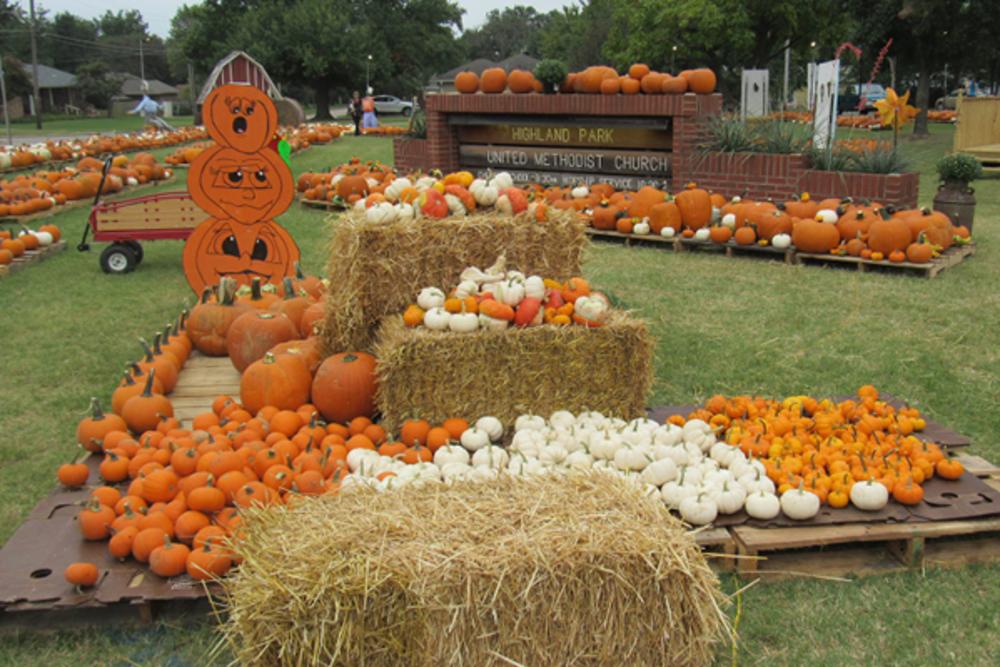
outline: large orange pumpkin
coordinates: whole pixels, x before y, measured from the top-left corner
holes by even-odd
[[[511,92],[517,94],[524,94],[534,92],[534,83],[535,79],[532,73],[524,70],[514,69],[509,74],[507,80],[507,84]]]
[[[709,193],[705,190],[689,184],[687,188],[676,195],[675,199],[681,214],[683,224],[692,229],[698,229],[708,226],[711,221],[712,213],[712,207]]]
[[[898,218],[881,219],[872,223],[868,233],[868,244],[873,252],[880,252],[887,257],[894,251],[905,251],[912,241],[910,229],[905,221]]]
[[[277,152],[270,149],[264,149],[252,154],[243,153],[231,148],[216,146],[201,153],[190,166],[188,177],[188,188],[195,203],[214,218],[230,218],[246,225],[276,217],[286,210],[294,198],[295,186],[290,169]]]
[[[276,108],[268,96],[256,86],[228,84],[216,88],[208,95],[203,106],[204,124],[210,136],[218,143],[244,153],[253,153],[265,147],[272,138],[278,124],[278,116]]]
[[[279,284],[285,276],[295,277],[295,264],[300,258],[299,248],[288,232],[275,222],[267,220],[253,225],[238,224],[229,220],[209,219],[199,225],[186,241],[183,252],[183,264],[185,275],[190,285],[197,293],[201,293],[206,286],[218,284],[221,278],[227,276],[235,279],[241,285],[249,285],[254,277],[260,278],[262,282]]]
[[[811,253],[828,253],[840,243],[840,234],[835,225],[818,221],[813,219],[805,219],[798,222],[793,226],[792,241],[798,251]]]
[[[498,94],[504,92],[507,86],[507,75],[505,70],[501,68],[489,68],[484,71],[480,79],[480,89],[483,93],[492,94]]]
[[[315,375],[312,385],[312,401],[324,418],[330,422],[346,423],[358,416],[371,417],[375,409],[375,395],[377,388],[377,379],[375,371],[375,357],[363,352],[353,352],[336,354],[326,359],[320,366]]]
[[[708,94],[714,92],[717,81],[715,73],[711,69],[705,68],[701,68],[685,72],[685,77],[688,82],[689,91],[700,94]]]
[[[459,93],[468,94],[476,93],[479,89],[479,76],[473,72],[468,71],[458,73],[455,79],[455,85],[456,89]]]

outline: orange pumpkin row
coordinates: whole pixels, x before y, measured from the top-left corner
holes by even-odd
[[[717,82],[715,72],[706,68],[682,71],[677,76],[653,71],[645,64],[633,64],[626,75],[620,75],[614,68],[603,66],[592,66],[580,72],[569,73],[559,87],[559,93],[596,94],[610,95],[625,94],[681,94],[689,92],[707,94],[714,92]],[[515,69],[508,74],[503,68],[490,68],[483,71],[482,76],[470,71],[460,72],[455,79],[455,89],[462,94],[473,94],[480,92],[487,94],[499,94],[509,90],[512,94],[542,93],[543,87],[531,72]]]

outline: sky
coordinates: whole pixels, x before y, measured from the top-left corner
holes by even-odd
[[[140,10],[152,33],[166,38],[169,33],[171,18],[179,7],[185,4],[198,4],[189,0],[156,0],[152,2],[138,3],[134,0],[36,0],[36,9],[42,7],[49,11],[50,16],[63,11],[67,11],[86,18],[94,18],[109,10],[114,12],[136,8]],[[487,0],[475,2],[464,2],[459,0],[459,4],[466,10],[463,20],[463,27],[474,27],[481,24],[490,10],[498,9],[515,4],[532,5],[538,12],[543,13],[570,4],[575,0]],[[27,10],[29,0],[20,0],[20,4]]]

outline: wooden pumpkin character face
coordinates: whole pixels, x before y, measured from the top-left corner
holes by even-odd
[[[206,98],[203,109],[204,124],[211,137],[218,143],[245,153],[252,153],[264,147],[272,137],[278,125],[278,117],[276,108],[268,96],[262,91],[254,86],[229,84],[214,89]]]
[[[282,159],[274,150],[266,148],[250,154],[240,152],[229,147],[217,146],[204,151],[194,160],[189,171],[188,188],[195,203],[210,215],[217,218],[230,218],[245,225],[273,218],[284,212],[292,202],[295,189],[291,173]]]
[[[206,286],[217,285],[222,278],[227,276],[234,279],[240,284],[250,284],[253,278],[260,278],[263,283],[280,283],[284,276],[295,276],[295,265],[300,256],[298,246],[286,230],[271,220],[262,221],[253,225],[238,224],[230,220],[209,219],[198,226],[186,242],[183,254],[184,271],[190,285],[197,292],[203,291]]]

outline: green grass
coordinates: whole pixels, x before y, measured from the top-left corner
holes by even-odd
[[[719,392],[843,394],[867,382],[918,404],[934,418],[974,438],[973,452],[999,461],[1000,401],[1000,264],[994,260],[1000,240],[1000,179],[977,182],[977,257],[933,280],[810,267],[599,244],[588,253],[586,273],[649,321],[657,342],[653,403],[689,403]],[[135,337],[152,332],[192,299],[180,270],[181,243],[148,244],[147,258],[137,272],[123,277],[104,276],[97,267],[98,248],[85,255],[73,250],[0,282],[0,339],[4,346],[0,392],[0,542],[7,539],[35,503],[52,489],[55,465],[74,456],[73,429],[91,395],[108,396],[118,370],[138,352]],[[999,566],[981,566],[957,570],[874,577],[847,583],[800,581],[755,586],[744,595],[738,654],[740,664],[783,665],[902,664],[913,665],[995,665],[1000,615],[994,596],[1000,585]],[[103,626],[83,632],[25,633],[0,638],[0,664],[203,664],[215,637],[207,618],[165,621],[143,630]],[[292,159],[295,172],[329,167],[355,155],[389,161],[392,143],[387,139],[346,137],[327,147],[315,147]],[[293,206],[281,219],[300,243],[306,270],[319,273],[323,266],[327,215]],[[935,126],[930,140],[902,142],[905,154],[921,171],[922,201],[929,204],[936,184],[932,163],[951,145],[951,127]],[[74,246],[87,213],[82,209],[55,217]],[[743,583],[725,577],[723,587],[732,593]],[[719,664],[730,663],[730,646],[720,648]]]
[[[74,119],[60,118],[49,120],[43,117],[43,127],[41,131],[37,129],[32,119],[11,124],[11,129],[16,141],[17,136],[32,136],[47,135],[56,136],[65,134],[130,132],[142,130],[144,124],[141,116],[133,115],[126,115],[110,118],[105,116],[99,117]],[[178,116],[166,119],[168,123],[174,127],[193,125],[193,116]],[[0,125],[0,138],[6,143],[6,136],[5,129]]]

